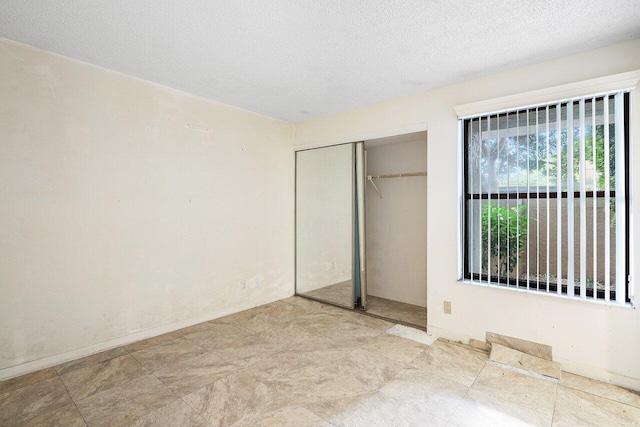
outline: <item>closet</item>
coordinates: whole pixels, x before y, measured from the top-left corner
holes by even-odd
[[[357,309],[372,315],[419,327],[426,329],[426,131],[390,137],[300,151],[296,155],[296,294],[350,309]]]
[[[421,132],[373,140],[365,141],[366,163],[365,219],[366,229],[367,303],[366,309],[369,313],[426,328],[427,272],[426,268],[427,160],[427,132]]]

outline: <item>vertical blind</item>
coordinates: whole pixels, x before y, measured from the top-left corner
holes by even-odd
[[[629,258],[628,223],[628,126],[629,92],[618,92],[465,119],[463,123],[464,141],[464,271],[466,279],[492,284],[621,303],[628,301],[627,288]]]

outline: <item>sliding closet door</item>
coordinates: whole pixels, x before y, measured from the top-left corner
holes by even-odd
[[[356,219],[354,202],[356,192],[355,185],[355,144],[346,144],[296,152],[296,294],[353,309],[355,292],[354,273],[355,225]]]
[[[356,238],[355,252],[356,266],[356,299],[359,299],[360,304],[365,311],[367,304],[367,289],[366,266],[366,243],[365,204],[366,166],[366,160],[364,148],[364,142],[355,143],[356,165],[356,228],[355,232]]]

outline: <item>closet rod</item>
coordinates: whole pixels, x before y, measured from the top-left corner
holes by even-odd
[[[393,178],[409,177],[418,176],[425,176],[428,174],[425,172],[408,172],[410,173],[388,174],[379,175],[375,175],[367,176],[368,180],[376,179]]]
[[[410,173],[391,174],[375,175],[371,175],[367,176],[367,181],[371,183],[378,194],[381,199],[382,197],[382,193],[373,181],[374,179],[395,178],[408,177],[421,176],[425,176],[428,174],[425,172],[408,172]]]

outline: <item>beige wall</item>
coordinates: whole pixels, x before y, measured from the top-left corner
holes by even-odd
[[[0,265],[0,379],[253,306],[293,295],[294,155],[292,148],[292,125],[0,39]],[[262,286],[242,290],[241,281],[256,277]]]
[[[0,40],[0,305],[0,379],[293,294],[294,162],[291,125],[12,43]],[[628,71],[640,69],[640,40],[626,43],[302,123],[295,126],[296,148],[365,139],[429,128],[427,201],[431,208],[427,215],[428,328],[451,337],[483,339],[487,330],[553,345],[554,355],[567,369],[640,389],[640,314],[637,310],[465,284],[457,281],[457,120],[452,106]],[[634,97],[632,134],[640,135],[640,97]],[[241,281],[257,277],[261,287],[242,290]],[[444,315],[441,307],[444,300],[452,301],[453,315]],[[633,168],[640,169],[640,150],[633,150]],[[638,199],[640,182],[635,172],[633,197]],[[633,241],[640,241],[640,227],[635,223]],[[636,255],[633,276],[640,276]]]
[[[552,345],[555,358],[563,363],[565,369],[616,382],[640,389],[640,311],[631,308],[611,306],[468,284],[458,282],[457,236],[458,232],[458,151],[457,118],[453,106],[640,69],[640,39],[630,42],[576,55],[411,96],[397,99],[298,124],[295,130],[295,145],[300,147],[371,138],[428,125],[428,208],[427,223],[428,323],[431,330],[458,339],[473,338],[484,339],[486,330]],[[635,170],[633,199],[640,197],[640,150],[634,149],[632,163]],[[640,97],[634,96],[632,134],[640,135]],[[452,315],[443,314],[444,300],[452,302]],[[636,223],[633,241],[640,241],[640,226]],[[634,277],[640,277],[639,262],[635,256]],[[639,287],[637,279],[634,285],[638,295]]]
[[[374,180],[383,195],[381,199],[371,184],[366,184],[366,229],[367,285],[368,294],[424,307],[427,301],[426,275],[426,221],[427,197],[426,188],[427,178],[423,176]],[[375,175],[408,172],[425,172],[427,165],[427,135],[423,132],[418,140],[366,148],[367,154],[367,175]]]

